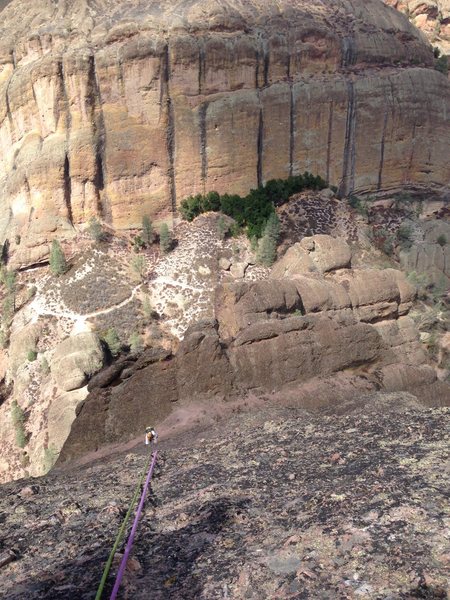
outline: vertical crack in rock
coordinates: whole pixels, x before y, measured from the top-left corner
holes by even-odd
[[[259,117],[258,129],[257,142],[257,183],[258,187],[262,185],[263,167],[263,137],[264,133],[263,114],[263,110],[260,104]]]
[[[343,173],[338,196],[342,197],[350,194],[354,190],[355,168],[356,155],[355,150],[356,114],[356,101],[353,81],[348,81],[348,103],[346,121],[345,138],[343,164]]]
[[[416,120],[414,120],[411,139],[411,150],[409,159],[408,164],[407,174],[408,182],[411,180],[411,175],[414,157],[415,150],[416,136]]]
[[[264,63],[263,82],[263,86],[266,87],[268,86],[268,81],[270,62],[270,55],[266,48],[264,48],[264,58],[263,56]]]
[[[260,52],[256,48],[255,55],[255,89],[256,89],[260,88],[259,83],[260,57]]]
[[[382,186],[382,177],[384,162],[385,143],[386,129],[387,131],[388,113],[387,98],[385,98],[385,109],[383,127],[381,140],[380,147],[380,160],[378,174],[378,178],[377,189],[380,190]]]
[[[168,160],[169,165],[168,170],[170,193],[172,214],[175,215],[177,210],[176,203],[176,190],[174,165],[175,161],[175,124],[174,109],[170,91],[170,75],[171,77],[170,60],[169,46],[167,43],[162,57],[163,63],[162,73],[163,79],[163,86],[162,95],[166,102],[167,108],[167,125],[166,144]]]
[[[11,138],[13,145],[15,141],[14,136],[14,125],[9,99],[9,88],[11,83],[14,76],[14,72],[13,72],[7,84],[5,92],[5,96],[6,112],[8,120],[10,125],[11,133]]]
[[[328,125],[327,148],[327,159],[326,176],[326,180],[329,184],[330,180],[330,167],[331,157],[332,135],[333,126],[334,106],[334,101],[332,100],[329,105],[329,116]]]
[[[199,56],[198,61],[199,59],[198,80],[198,95],[202,95],[203,91],[203,87],[205,75],[205,60],[206,60],[204,47],[201,41],[199,43]]]
[[[123,71],[123,64],[121,59],[119,55],[118,58],[118,83],[120,87],[121,93],[124,98],[126,97],[125,85]]]
[[[294,90],[292,80],[290,83],[290,132],[289,155],[289,176],[293,175],[294,152],[295,146],[295,103]]]
[[[356,52],[355,41],[353,37],[342,37],[342,50],[341,67],[346,68],[355,64],[356,62]]]
[[[208,167],[207,150],[207,138],[206,119],[208,107],[208,103],[206,102],[200,106],[199,111],[199,123],[200,141],[201,163],[201,174],[203,189],[203,193],[206,193],[206,184]]]
[[[65,80],[64,66],[61,60],[58,64],[58,77],[60,81],[61,89],[65,112],[65,125],[67,138],[67,142],[68,142],[70,130],[71,130],[71,120],[70,103]],[[57,123],[59,119],[59,114],[55,116],[55,122]],[[55,103],[55,109],[57,104]]]
[[[64,164],[64,199],[65,205],[67,209],[67,214],[69,222],[73,226],[72,198],[72,189],[70,173],[70,167],[68,155],[66,153]]]
[[[101,218],[111,224],[112,218],[111,208],[106,194],[102,195],[100,193],[105,188],[105,155],[106,133],[102,103],[101,93],[96,66],[95,56],[90,54],[89,61],[88,82],[94,98],[94,113],[95,117],[94,122],[95,154],[95,168],[94,183],[97,193],[98,208]]]

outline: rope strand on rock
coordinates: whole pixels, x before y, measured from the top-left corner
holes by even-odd
[[[144,504],[147,492],[153,473],[156,462],[157,455],[157,451],[155,447],[152,457],[152,461],[147,476],[142,492],[140,501],[136,513],[133,524],[118,571],[112,593],[109,600],[115,600],[122,580],[126,565],[134,540],[135,535]]]
[[[140,490],[151,461],[154,455],[150,453],[149,457],[147,461],[137,484],[132,498],[129,507],[115,540],[107,561],[105,565],[101,580],[94,600],[101,600],[105,584],[110,571],[113,560],[118,547],[123,537],[124,533],[132,512],[136,504]]]

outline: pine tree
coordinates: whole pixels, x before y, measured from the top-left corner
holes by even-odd
[[[53,274],[58,276],[67,272],[68,268],[64,253],[58,240],[54,239],[52,243],[49,262],[50,262],[50,269]]]
[[[260,240],[258,245],[257,258],[259,263],[269,267],[275,262],[277,254],[277,247],[280,231],[280,223],[276,213],[272,213],[268,220],[264,229],[262,238]]]
[[[122,347],[122,344],[116,330],[113,328],[109,328],[103,336],[103,340],[106,344],[112,356],[116,356],[119,354]]]
[[[134,255],[132,258],[132,262],[131,262],[133,270],[138,274],[141,279],[143,279],[145,275],[146,269],[146,263],[145,259],[143,255]]]
[[[167,254],[171,250],[172,244],[172,240],[170,232],[167,223],[162,223],[160,230],[160,249],[163,254]]]
[[[154,241],[155,235],[154,231],[153,226],[150,219],[147,215],[144,215],[142,219],[142,233],[141,238],[145,245],[151,245]]]
[[[128,341],[130,348],[131,353],[136,354],[143,350],[143,343],[142,336],[137,332],[133,332],[130,337]]]

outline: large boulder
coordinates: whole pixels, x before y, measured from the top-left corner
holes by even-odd
[[[316,272],[321,274],[339,269],[350,267],[351,259],[351,249],[345,240],[341,238],[334,238],[328,235],[320,234],[306,238],[290,247],[282,258],[273,267],[271,273],[271,277],[275,279],[286,278],[290,278]]]
[[[104,352],[98,336],[92,332],[85,332],[67,338],[57,345],[51,358],[50,367],[52,375],[58,386],[61,390],[68,391],[74,390],[83,387],[87,382],[90,377],[101,369],[104,363]]]

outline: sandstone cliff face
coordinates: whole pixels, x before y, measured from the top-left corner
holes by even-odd
[[[0,5],[0,237],[23,241],[10,247],[17,264],[31,264],[47,256],[49,239],[68,234],[95,213],[116,228],[137,226],[144,212],[159,220],[174,217],[178,201],[189,194],[212,189],[242,193],[266,180],[308,170],[323,176],[345,193],[394,188],[405,185],[441,185],[447,183],[450,175],[447,161],[449,82],[434,70],[431,50],[405,17],[375,0],[292,1],[206,2],[123,2],[79,0],[75,3],[13,0]]]

